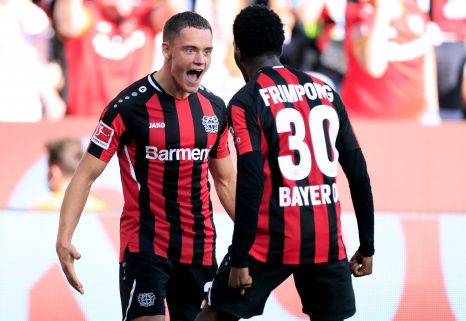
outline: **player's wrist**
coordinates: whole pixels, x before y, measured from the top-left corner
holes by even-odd
[[[358,249],[358,251],[362,256],[367,257],[373,256],[375,252],[374,246],[370,244],[361,244]]]
[[[229,259],[229,265],[234,268],[239,268],[237,269],[249,267],[249,256],[247,253],[246,255],[238,253],[233,247],[230,252]]]

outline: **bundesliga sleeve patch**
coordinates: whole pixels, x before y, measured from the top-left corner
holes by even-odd
[[[103,122],[101,120],[95,131],[91,139],[91,141],[102,148],[106,150],[109,148],[114,133],[114,129],[109,126]]]

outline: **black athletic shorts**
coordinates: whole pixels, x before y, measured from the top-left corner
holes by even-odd
[[[318,264],[288,265],[260,262],[251,257],[250,261],[249,272],[253,280],[252,288],[246,289],[245,295],[241,295],[238,290],[233,289],[228,286],[229,273],[230,269],[229,262],[229,256],[227,253],[214,279],[208,297],[208,304],[216,310],[240,318],[248,318],[262,314],[267,299],[272,291],[293,273],[296,287],[300,296],[303,308],[303,312],[311,317],[327,320],[339,320],[351,317],[355,312],[355,299],[352,284],[351,273],[347,259],[333,262]]]
[[[173,262],[165,258],[147,252],[133,253],[126,250],[124,260],[120,265],[119,279],[120,283],[120,292],[123,320],[126,321],[141,316],[165,315],[165,306],[164,301],[166,297],[171,320],[193,321],[201,309],[201,305],[206,295],[205,284],[211,282],[215,274],[217,266],[190,265]]]

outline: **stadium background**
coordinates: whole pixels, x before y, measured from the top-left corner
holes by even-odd
[[[376,250],[373,275],[360,279],[354,279],[358,312],[351,320],[399,321],[418,320],[466,321],[466,185],[466,122],[445,122],[438,126],[423,126],[413,122],[391,121],[355,121],[353,125],[365,153],[372,182],[376,212]],[[74,243],[83,256],[76,264],[77,272],[84,284],[85,295],[81,296],[68,285],[58,263],[54,247],[59,213],[29,210],[48,194],[46,182],[47,168],[44,144],[48,139],[68,136],[81,138],[85,147],[96,124],[94,120],[78,119],[66,119],[60,122],[44,122],[28,124],[1,123],[2,151],[0,173],[0,320],[117,320],[121,318],[118,290],[118,227],[121,204],[121,190],[116,157],[112,160],[104,174],[94,183],[93,192],[110,204],[111,209],[102,213],[84,212],[75,234]],[[291,278],[270,296],[263,316],[250,319],[267,321],[282,320],[298,321],[307,319],[300,311],[300,303]],[[346,180],[340,168],[339,189],[343,210],[342,225],[348,256],[358,247],[357,229]],[[232,224],[213,194],[218,239],[217,256],[222,259],[231,238]]]

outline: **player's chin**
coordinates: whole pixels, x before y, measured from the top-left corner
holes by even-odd
[[[185,87],[186,92],[190,93],[191,94],[196,93],[199,89],[201,85],[199,80],[199,82],[194,83],[190,82],[187,83]]]

